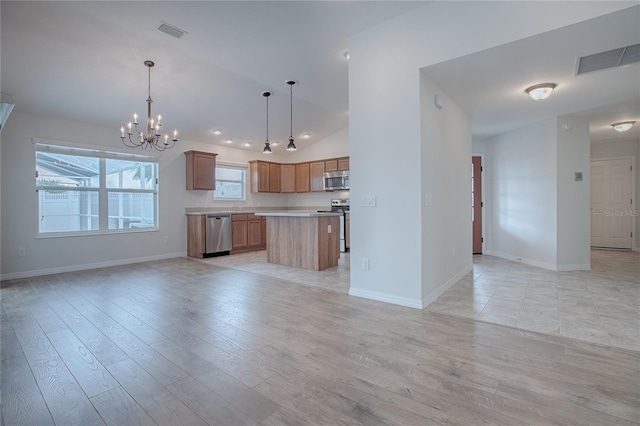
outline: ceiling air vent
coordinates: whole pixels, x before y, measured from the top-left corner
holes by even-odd
[[[640,62],[640,44],[637,44],[620,48],[591,55],[585,56],[579,58],[577,75],[595,71],[629,65]]]
[[[160,22],[162,22],[158,28],[158,30],[176,38],[180,38],[185,34],[188,32],[182,30],[163,21]]]

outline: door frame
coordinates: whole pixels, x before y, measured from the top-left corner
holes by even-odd
[[[488,226],[486,220],[486,214],[487,204],[485,201],[486,193],[485,164],[485,153],[472,153],[471,157],[480,157],[481,166],[482,170],[481,187],[481,201],[483,206],[481,210],[482,214],[482,254],[487,254],[486,245],[486,238]],[[473,252],[473,246],[472,248],[472,254]]]
[[[613,160],[619,160],[630,159],[632,168],[631,173],[631,194],[633,202],[632,205],[632,210],[640,211],[640,207],[638,205],[638,199],[636,199],[636,179],[637,165],[635,155],[627,155],[625,156],[599,157],[590,157],[590,166],[592,161]],[[636,223],[638,219],[634,218],[631,222],[631,230],[632,234],[631,249],[633,251],[639,251],[640,248],[637,244]],[[591,180],[589,180],[590,192],[591,194]],[[590,203],[590,209],[591,207],[591,201]]]

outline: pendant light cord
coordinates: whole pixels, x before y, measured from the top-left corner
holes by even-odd
[[[269,132],[269,101],[268,103],[269,96],[266,96],[266,141],[268,144],[269,140],[268,134]]]
[[[292,138],[292,110],[293,112],[292,105],[292,90],[293,84],[290,84],[290,138]]]

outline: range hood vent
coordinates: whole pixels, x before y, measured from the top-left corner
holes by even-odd
[[[578,67],[576,75],[580,75],[585,73],[634,64],[640,62],[640,44],[627,46],[591,55],[585,56],[579,58]]]

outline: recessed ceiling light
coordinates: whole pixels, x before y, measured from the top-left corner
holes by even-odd
[[[245,142],[244,145],[246,147],[250,147],[251,145],[251,143],[249,142]]]
[[[306,133],[302,135],[302,138],[304,139],[308,139],[312,136],[310,134]]]
[[[217,129],[212,132],[216,135],[220,135],[222,133],[221,130]]]
[[[616,131],[621,132],[625,132],[629,130],[635,123],[635,121],[623,121],[625,122],[620,122],[611,124],[611,125]]]
[[[233,142],[231,139],[227,139],[225,142],[225,143],[230,144]]]
[[[272,144],[270,145],[274,146],[278,146],[280,142],[278,141],[274,141],[270,143]]]
[[[543,100],[547,98],[555,88],[557,85],[553,83],[542,83],[529,87],[524,91],[534,100]]]

